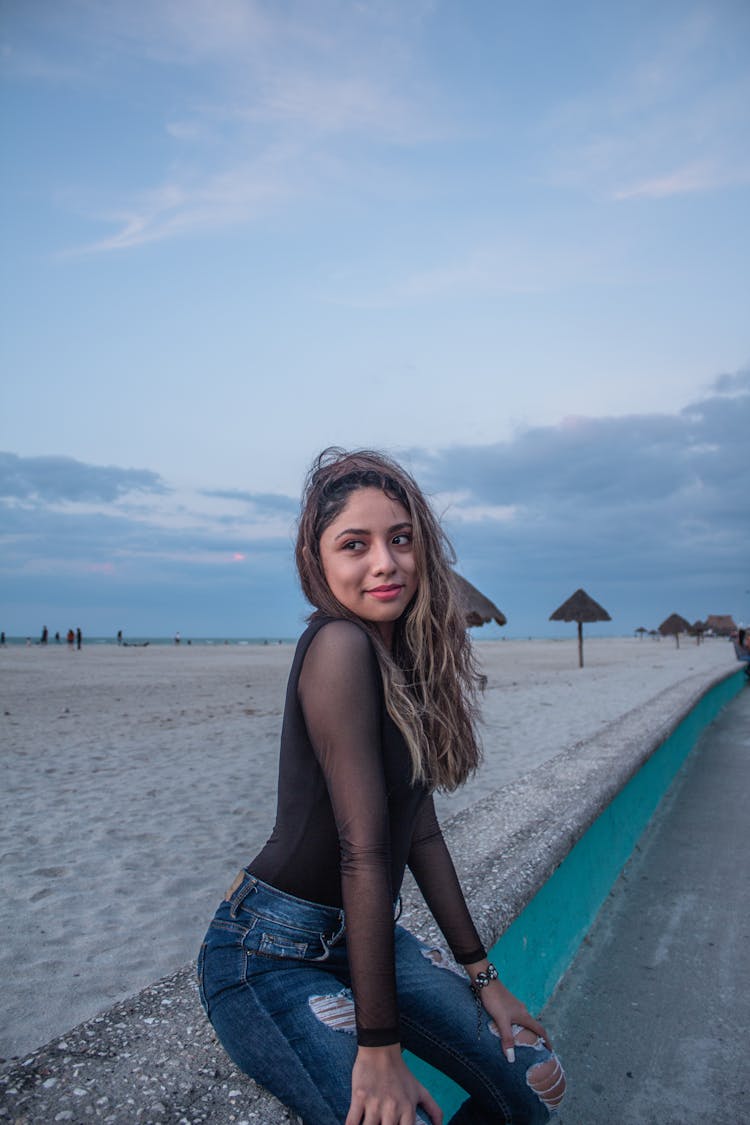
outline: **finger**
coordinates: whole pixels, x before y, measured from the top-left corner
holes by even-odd
[[[545,1041],[547,1046],[551,1051],[552,1047],[551,1042],[545,1029],[539,1021],[530,1016],[524,1022],[524,1026],[525,1026],[536,1034]]]
[[[354,1096],[351,1101],[348,1113],[344,1125],[360,1125],[363,1117],[363,1106],[361,1100]]]
[[[442,1110],[429,1092],[423,1086],[421,1089],[418,1104],[424,1109],[434,1125],[442,1125],[443,1115]]]
[[[394,1098],[374,1100],[374,1104],[368,1107],[365,1118],[365,1125],[370,1122],[375,1125],[415,1125],[415,1113],[414,1108],[407,1108],[406,1115],[399,1113],[398,1106]]]
[[[385,1105],[382,1100],[376,1097],[372,1097],[367,1100],[364,1107],[364,1116],[362,1119],[362,1125],[397,1125],[398,1119],[394,1114],[394,1108],[393,1104]],[[413,1116],[410,1124],[413,1125]]]
[[[500,1037],[502,1050],[508,1062],[515,1063],[515,1042],[512,1030],[512,1026],[509,1020],[504,1019],[502,1023],[495,1022]]]

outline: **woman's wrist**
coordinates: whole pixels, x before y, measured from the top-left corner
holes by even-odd
[[[394,1043],[382,1046],[370,1046],[358,1045],[358,1052],[367,1057],[375,1059],[380,1058],[384,1059],[390,1056],[401,1056],[401,1046],[399,1042]]]
[[[500,983],[498,971],[492,962],[485,958],[481,961],[466,967],[470,978],[470,988],[477,1007],[477,1037],[481,1035],[481,1022],[483,1006],[483,991],[495,982]]]
[[[357,1057],[357,1062],[371,1069],[373,1073],[381,1072],[386,1073],[392,1071],[394,1067],[399,1067],[404,1064],[400,1042],[385,1046],[375,1047],[358,1046]]]

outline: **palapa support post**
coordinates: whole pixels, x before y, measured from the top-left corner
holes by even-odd
[[[679,648],[679,637],[681,633],[688,633],[691,627],[689,623],[685,618],[678,614],[674,613],[667,618],[658,628],[658,632],[663,636],[674,635],[677,648]]]

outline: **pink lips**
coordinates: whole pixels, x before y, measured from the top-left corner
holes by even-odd
[[[385,585],[367,590],[366,593],[374,597],[379,601],[386,602],[394,600],[399,596],[403,588],[401,585]]]

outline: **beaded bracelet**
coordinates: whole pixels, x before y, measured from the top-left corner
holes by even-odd
[[[481,991],[494,980],[499,980],[499,975],[493,963],[489,962],[486,970],[480,971],[471,983],[470,987],[477,1006],[477,1037],[479,1038],[481,1034],[481,1020],[482,1012]]]

